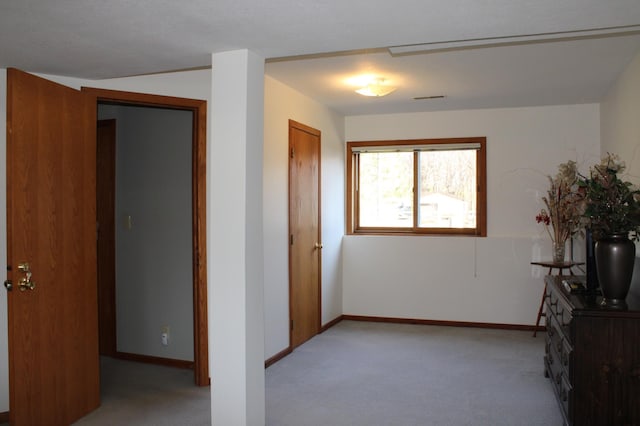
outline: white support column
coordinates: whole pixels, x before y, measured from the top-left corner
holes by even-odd
[[[263,267],[262,187],[264,92],[264,59],[247,50],[237,50],[212,55],[211,146],[207,155],[208,187],[207,239],[208,243],[208,281],[209,343],[211,383],[212,424],[216,426],[261,426],[265,424]]]

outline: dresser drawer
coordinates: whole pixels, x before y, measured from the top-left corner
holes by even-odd
[[[571,414],[570,406],[572,399],[572,395],[573,389],[566,377],[562,376],[560,382],[558,385],[558,393],[557,397],[561,407],[565,415],[565,418],[569,418],[570,412]]]
[[[549,377],[553,387],[554,393],[567,424],[571,424],[571,414],[570,407],[573,389],[571,371],[571,366],[574,351],[570,339],[570,332],[571,316],[567,317],[567,312],[571,312],[565,305],[560,298],[551,291],[546,299],[547,319],[545,342],[545,375]]]
[[[572,309],[565,299],[557,294],[553,289],[548,288],[545,297],[545,306],[547,322],[547,329],[549,324],[555,322],[556,331],[562,334],[562,338],[571,343],[570,328],[572,317]]]
[[[558,360],[553,350],[549,347],[549,353],[544,357],[545,369],[545,376],[548,376],[551,382],[554,393],[557,400],[566,423],[570,423],[569,419],[570,409],[570,400],[572,396],[572,388],[566,376],[566,370],[563,369]]]
[[[553,316],[548,322],[547,329],[547,334],[545,338],[545,354],[553,358],[553,362],[558,364],[560,368],[564,369],[564,374],[567,380],[571,380],[570,371],[570,367],[573,355],[573,348],[566,337],[566,335],[562,332],[562,328],[558,326]]]

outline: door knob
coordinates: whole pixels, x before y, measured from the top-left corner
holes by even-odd
[[[18,286],[20,291],[31,290],[35,290],[35,283],[31,279],[32,274],[31,272],[29,263],[27,262],[19,264],[18,269],[22,272],[24,272],[25,276],[19,280]]]
[[[11,280],[5,280],[4,283],[4,285],[7,291],[12,291],[13,289],[13,284]]]
[[[315,244],[315,248],[318,249],[322,249],[323,247],[324,246],[320,243],[316,242]]]
[[[34,290],[35,288],[35,282],[31,281],[29,277],[25,277],[19,280],[19,287],[20,291],[30,290]]]

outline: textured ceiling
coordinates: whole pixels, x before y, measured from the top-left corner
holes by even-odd
[[[640,24],[640,0],[397,0],[393,2],[366,0],[271,0],[267,1],[227,0],[2,0],[0,4],[0,67],[17,67],[28,71],[95,79],[152,73],[209,66],[211,52],[247,48],[267,58],[273,58],[388,47],[399,45],[636,25]],[[390,59],[386,54],[342,56],[312,60],[268,63],[267,72],[283,82],[344,112],[351,113],[432,108],[405,101],[407,97],[436,94],[448,95],[440,105],[446,108],[479,107],[522,103],[534,91],[537,103],[565,103],[561,99],[589,102],[595,101],[639,49],[638,39],[629,36],[625,41],[602,43],[583,42],[574,44],[548,43],[542,45],[468,50]],[[379,66],[402,77],[403,85],[393,95],[379,99],[353,98],[345,88],[339,95],[334,78],[367,66],[373,71]],[[298,82],[308,73],[307,85]],[[323,69],[324,78],[317,75],[317,69]]]
[[[640,51],[640,34],[579,40],[502,46],[394,57],[385,52],[317,58],[267,64],[267,74],[293,88],[346,115],[486,108],[533,106],[599,102],[623,69]],[[388,85],[397,86],[397,90],[383,98],[367,98],[357,94],[348,82],[349,77],[361,74],[374,74],[384,76]],[[445,96],[443,98],[414,100],[415,97]]]

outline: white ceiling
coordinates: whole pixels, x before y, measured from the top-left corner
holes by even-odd
[[[248,48],[268,59],[370,49],[368,54],[328,55],[306,59],[267,62],[267,74],[345,114],[352,114],[597,102],[633,57],[640,52],[640,33],[614,37],[479,48],[397,57],[392,57],[382,48],[390,46],[640,25],[640,0],[396,0],[392,2],[371,0],[109,0],[1,0],[0,5],[0,67],[17,67],[28,71],[95,79],[152,73],[210,66],[211,52]],[[387,97],[371,99],[356,95],[344,80],[358,72],[371,72],[385,77],[399,89]],[[413,101],[414,96],[446,95],[445,99]]]

